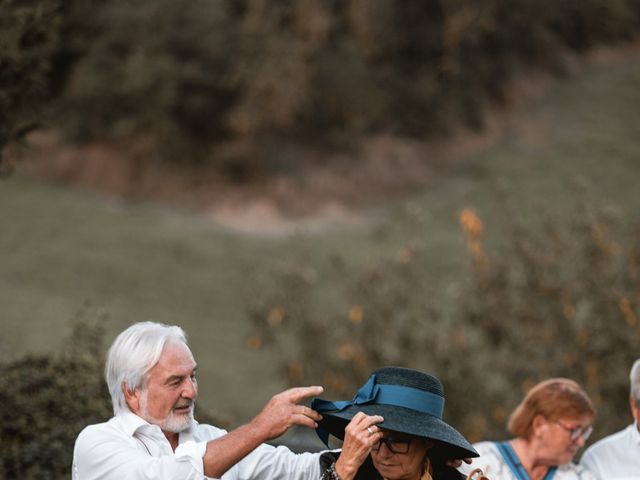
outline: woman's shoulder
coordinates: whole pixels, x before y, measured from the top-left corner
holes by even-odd
[[[484,441],[472,444],[480,456],[473,459],[471,465],[464,464],[460,469],[463,473],[467,474],[474,469],[480,468],[487,477],[491,479],[509,479],[513,478],[508,467],[504,461],[498,447],[498,442]]]
[[[488,441],[479,442],[472,444],[480,456],[481,457],[491,456],[500,457],[500,452],[498,446],[498,444],[502,442]]]
[[[555,477],[556,480],[596,480],[596,477],[588,470],[584,467],[580,465],[573,463],[567,463],[569,464],[562,465],[558,467]]]

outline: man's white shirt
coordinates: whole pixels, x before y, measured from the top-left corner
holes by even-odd
[[[177,479],[186,480],[207,478],[203,472],[203,459],[208,442],[227,434],[225,430],[195,422],[186,430],[179,434],[179,444],[174,453],[167,439],[158,426],[150,424],[133,413],[123,412],[104,423],[87,426],[80,434],[75,443],[72,472],[72,480],[138,480],[147,479],[162,480]],[[264,443],[227,471],[221,478],[225,480],[259,480],[278,479],[307,480],[321,477],[318,455],[309,453],[295,454],[285,447],[274,447]]]
[[[640,434],[637,424],[635,423],[618,432],[603,438],[589,447],[582,457],[580,463],[601,479],[618,480],[640,479]]]

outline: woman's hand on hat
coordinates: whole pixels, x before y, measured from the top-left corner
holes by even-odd
[[[378,443],[382,435],[379,428],[375,425],[384,421],[383,417],[379,416],[369,416],[359,411],[351,420],[345,429],[345,435],[341,453],[339,458],[336,463],[336,471],[342,480],[350,480],[354,478],[359,468],[368,456],[374,445]]]

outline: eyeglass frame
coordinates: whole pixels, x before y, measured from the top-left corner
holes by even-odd
[[[559,421],[557,419],[554,423],[558,424],[560,426],[570,434],[570,441],[574,442],[581,438],[585,441],[589,438],[593,431],[593,425],[581,426],[577,426],[572,428],[568,427]]]
[[[377,452],[381,447],[382,443],[384,443],[389,451],[396,454],[407,454],[409,451],[411,445],[412,439],[411,437],[402,437],[389,436],[385,437],[381,437],[372,447],[372,451]],[[406,449],[398,450],[393,447],[394,444],[406,444]]]

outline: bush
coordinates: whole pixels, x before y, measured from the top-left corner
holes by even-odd
[[[484,244],[485,226],[473,210],[462,211],[460,220],[472,260],[471,271],[465,274],[462,291],[451,304],[442,303],[428,274],[428,253],[423,244],[424,232],[417,228],[397,257],[385,260],[375,267],[354,277],[344,295],[349,308],[337,301],[320,311],[314,291],[322,289],[319,278],[304,273],[309,270],[298,267],[281,269],[279,289],[274,293],[258,298],[249,313],[255,327],[249,346],[273,346],[280,356],[283,373],[291,384],[323,384],[328,398],[349,398],[372,370],[384,365],[408,366],[432,372],[442,380],[447,391],[446,416],[473,440],[506,438],[506,418],[532,384],[554,375],[573,378],[585,387],[598,409],[595,439],[627,424],[628,372],[637,355],[636,345],[640,334],[638,289],[640,256],[636,240],[640,225],[631,230],[624,220],[584,206],[576,206],[571,222],[549,215],[527,225],[543,225],[542,230],[519,224],[513,219],[501,233],[497,251],[492,253]],[[345,262],[338,262],[334,274],[347,279]],[[333,277],[323,279],[329,286]]]
[[[0,403],[3,407],[0,413],[0,478],[43,479],[67,479],[71,477],[71,469],[75,439],[82,429],[90,424],[106,421],[113,415],[111,401],[103,375],[105,353],[103,344],[104,336],[103,322],[91,322],[81,319],[75,323],[72,333],[58,353],[47,355],[32,355],[0,366]],[[199,421],[226,428],[226,422],[199,408],[197,416]]]
[[[29,356],[1,367],[0,384],[0,402],[3,406],[0,416],[0,477],[5,478],[70,478],[71,466],[74,441],[79,432],[88,424],[104,421],[112,415],[111,403],[103,378],[102,331],[101,327],[79,324],[60,353],[49,355]]]
[[[509,235],[510,242],[498,258],[483,254],[481,234],[472,224],[481,225],[470,211],[463,225],[473,257],[473,276],[459,313],[466,324],[475,326],[478,335],[470,346],[472,350],[485,349],[489,354],[477,356],[470,371],[486,381],[476,390],[484,400],[485,412],[494,412],[494,421],[503,419],[505,405],[513,408],[523,393],[536,382],[551,376],[564,376],[573,378],[583,385],[592,398],[599,412],[596,424],[596,436],[616,430],[628,422],[628,413],[620,408],[627,404],[629,368],[637,356],[636,346],[640,331],[638,320],[639,249],[637,245],[638,225],[630,227],[621,219],[584,205],[576,207],[570,221],[549,217],[537,232],[516,223]],[[480,416],[473,422],[474,415],[467,413],[468,422],[481,424]],[[474,404],[465,400],[464,411],[471,412]],[[486,372],[498,371],[495,379],[486,379]],[[613,240],[616,231],[620,240]],[[495,435],[495,427],[488,430]]]

